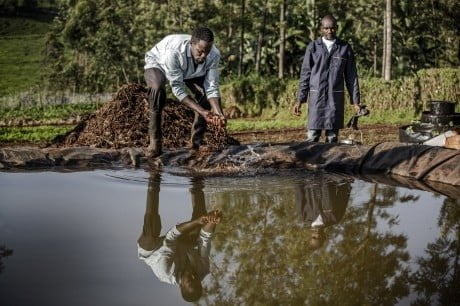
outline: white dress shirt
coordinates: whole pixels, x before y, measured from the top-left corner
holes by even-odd
[[[220,59],[220,51],[213,45],[209,53],[206,58],[205,62],[200,64],[195,67],[190,45],[191,35],[181,34],[173,34],[165,37],[149,51],[145,55],[145,64],[144,69],[157,68],[161,70],[169,81],[174,95],[181,101],[187,96],[184,80],[205,76],[204,87],[207,98],[220,97],[219,88],[219,74],[218,67]]]
[[[209,253],[210,253],[212,233],[207,232],[202,229],[199,235],[196,248],[188,248],[178,245],[177,239],[182,235],[175,225],[173,228],[168,231],[160,248],[150,251],[145,250],[138,245],[138,257],[142,260],[149,266],[160,281],[176,285],[180,285],[180,267],[177,266],[180,264],[180,256],[188,256],[191,263],[202,280],[209,272]]]

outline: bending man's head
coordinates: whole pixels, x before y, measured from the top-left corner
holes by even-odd
[[[200,64],[204,62],[207,56],[211,50],[214,40],[214,34],[209,28],[205,27],[199,27],[194,30],[192,34],[191,43],[191,51],[193,59],[196,64]]]
[[[202,286],[201,281],[198,276],[192,269],[187,269],[182,272],[181,276],[180,285],[181,293],[184,300],[188,302],[194,302],[199,300],[203,294],[203,290]]]
[[[325,15],[321,20],[321,33],[323,37],[329,40],[332,40],[336,38],[337,24],[337,20],[331,15]]]

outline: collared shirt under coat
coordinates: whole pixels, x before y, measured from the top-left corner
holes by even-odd
[[[321,37],[308,45],[304,58],[301,70],[299,85],[298,100],[303,103],[309,100],[308,113],[308,129],[341,129],[344,125],[344,84],[345,84],[351,99],[351,103],[360,103],[360,93],[356,65],[353,52],[351,46],[347,43],[337,38],[329,53]]]
[[[150,50],[145,55],[145,64],[144,69],[153,68],[157,68],[164,72],[166,77],[169,81],[174,95],[181,101],[187,96],[184,80],[205,76],[204,87],[207,98],[211,98],[220,97],[219,88],[219,74],[218,67],[220,59],[220,51],[213,45],[210,52],[207,56],[205,62],[200,64],[195,67],[191,51],[191,35],[181,34],[173,34],[165,37]]]

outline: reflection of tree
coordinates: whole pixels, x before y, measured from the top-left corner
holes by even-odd
[[[433,243],[429,243],[426,249],[427,257],[421,257],[417,259],[420,269],[413,274],[411,279],[415,289],[421,296],[414,302],[419,305],[421,304],[430,305],[434,304],[447,305],[460,305],[460,267],[459,263],[460,257],[460,202],[453,199],[447,198],[444,202],[440,215],[438,223],[442,230],[441,236]]]
[[[394,187],[374,187],[375,194],[368,203],[362,206],[349,206],[341,222],[326,229],[328,240],[322,248],[313,252],[308,247],[307,243],[310,233],[309,228],[294,221],[297,217],[293,213],[295,209],[295,194],[293,190],[295,182],[284,181],[284,186],[275,188],[256,182],[251,190],[236,191],[232,190],[212,194],[222,205],[227,217],[215,237],[216,257],[219,261],[213,269],[212,276],[208,286],[209,299],[212,303],[223,304],[295,304],[299,303],[352,305],[361,304],[393,304],[409,293],[407,263],[409,256],[406,250],[406,237],[376,227],[385,223],[390,228],[396,222],[396,218],[380,207],[391,205],[396,201],[407,200],[400,196]],[[322,183],[321,179],[305,182],[306,188],[318,188]]]
[[[9,249],[2,245],[0,245],[0,274],[3,271],[5,267],[3,262],[3,258],[5,258],[12,255],[13,254],[13,250]]]

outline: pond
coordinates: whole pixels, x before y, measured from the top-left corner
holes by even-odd
[[[262,304],[274,304],[406,305],[411,303],[448,304],[459,302],[460,282],[459,270],[460,200],[424,191],[367,182],[339,175],[320,172],[278,172],[272,175],[245,177],[190,177],[120,169],[73,172],[0,173],[0,305],[186,305],[179,287],[159,280],[149,264],[165,262],[138,259],[138,238],[153,235],[165,235],[169,229],[207,211],[220,210],[223,216],[213,235],[209,256],[209,274],[202,275],[203,294],[199,304]],[[184,248],[171,248],[169,252],[178,252]],[[142,245],[149,244],[140,239]]]

